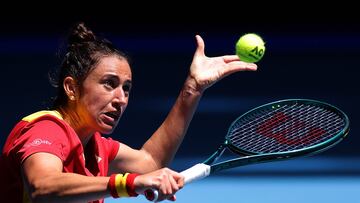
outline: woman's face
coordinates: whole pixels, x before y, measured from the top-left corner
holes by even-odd
[[[80,92],[81,92],[80,98],[77,105],[77,112],[82,119],[85,119],[81,126],[88,129],[82,129],[86,131],[98,131],[105,134],[113,132],[127,106],[132,83],[132,75],[130,67],[126,59],[121,59],[117,56],[106,56],[101,58],[96,67],[92,70],[84,81]]]

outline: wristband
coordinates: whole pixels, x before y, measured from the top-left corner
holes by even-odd
[[[108,184],[108,187],[110,191],[111,196],[114,198],[119,198],[115,185],[115,176],[118,174],[112,174],[110,177]]]
[[[126,182],[126,188],[128,193],[130,197],[135,197],[139,195],[135,192],[135,190],[134,182],[135,178],[140,174],[133,173],[130,173],[127,177]]]
[[[138,175],[139,174],[131,173],[127,173],[123,174],[113,174],[111,175],[108,183],[108,187],[110,191],[110,193],[113,198],[126,197],[135,197],[139,195],[135,192],[134,180]]]

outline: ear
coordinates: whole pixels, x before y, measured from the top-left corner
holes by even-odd
[[[71,76],[70,78],[69,76],[65,78],[63,82],[63,87],[66,94],[68,96],[69,100],[74,101],[76,100],[77,90],[77,86],[75,81]]]

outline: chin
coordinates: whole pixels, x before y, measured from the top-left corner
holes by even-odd
[[[102,134],[110,134],[114,131],[116,126],[106,125],[107,124],[100,126],[99,132]]]
[[[110,134],[114,131],[117,126],[118,122],[114,121],[98,120],[97,124],[98,128],[98,131],[103,134]]]
[[[113,128],[102,128],[102,130],[100,132],[103,134],[111,134],[114,130],[116,128],[111,127]]]

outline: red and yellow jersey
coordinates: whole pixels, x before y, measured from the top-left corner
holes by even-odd
[[[8,137],[4,147],[3,152],[0,158],[0,196],[3,202],[15,202],[13,203],[27,202],[26,194],[24,191],[23,181],[21,177],[21,165],[26,158],[35,153],[44,152],[55,155],[61,159],[63,164],[63,172],[75,173],[88,176],[107,176],[109,163],[114,159],[118,151],[120,143],[109,138],[104,138],[99,133],[95,133],[84,149],[78,136],[71,126],[63,120],[60,113],[56,111],[39,111],[24,118],[19,122],[15,126]],[[86,150],[87,158],[87,165],[85,162],[84,150]],[[95,201],[96,202],[103,202],[103,200]]]

